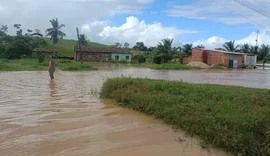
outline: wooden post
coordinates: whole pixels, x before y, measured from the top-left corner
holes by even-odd
[[[80,58],[81,64],[83,64],[82,57],[81,46],[79,33],[79,29],[77,28],[76,27],[78,41],[79,48]],[[77,57],[77,54],[76,55]]]

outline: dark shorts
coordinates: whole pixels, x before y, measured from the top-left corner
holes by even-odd
[[[49,68],[49,72],[50,76],[54,76],[55,68]]]

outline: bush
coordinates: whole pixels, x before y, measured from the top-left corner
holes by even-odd
[[[37,52],[37,58],[39,63],[43,63],[45,60],[45,55],[41,52]]]
[[[140,54],[141,55],[135,55],[132,60],[134,61],[132,62],[139,63],[145,63],[146,59],[144,55]]]
[[[197,135],[206,143],[214,144],[216,147],[221,148],[236,155],[249,156],[259,155],[262,156],[270,156],[270,150],[270,90],[262,89],[248,88],[232,86],[201,84],[193,84],[160,80],[123,78],[108,79],[103,85],[101,91],[101,98],[115,99],[121,106],[128,107],[155,117],[164,121],[169,124],[174,125],[175,128],[180,128],[186,131],[191,136]]]
[[[158,55],[156,55],[155,57],[154,55],[153,63],[157,64],[161,64],[162,62],[162,56]]]

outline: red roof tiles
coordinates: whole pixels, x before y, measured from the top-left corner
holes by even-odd
[[[105,47],[82,47],[81,50],[82,52],[91,53],[114,53],[131,54],[131,53],[128,49],[122,48]],[[78,47],[74,49],[76,50],[74,51],[79,52],[79,48]]]

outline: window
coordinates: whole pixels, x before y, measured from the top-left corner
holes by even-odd
[[[129,60],[129,56],[126,56],[126,60]]]

